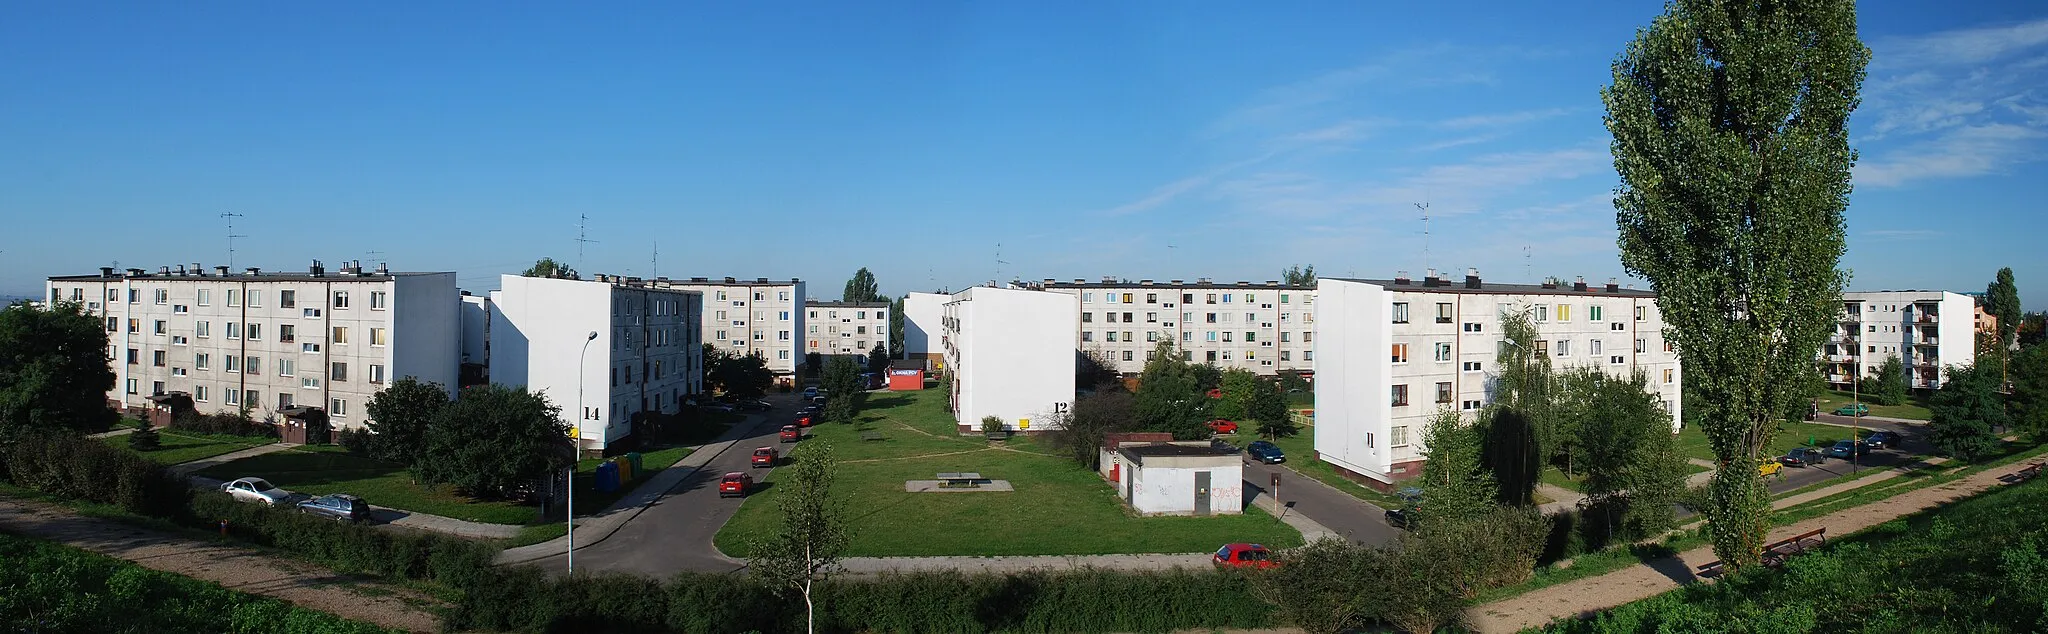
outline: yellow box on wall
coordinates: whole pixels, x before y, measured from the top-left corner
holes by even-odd
[[[1020,430],[1029,430],[1030,419],[1028,418],[1020,418],[1018,426]]]

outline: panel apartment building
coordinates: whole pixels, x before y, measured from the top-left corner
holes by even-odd
[[[1282,284],[1278,281],[1215,283],[1203,278],[1190,283],[1181,280],[1129,282],[1106,278],[1101,282],[1045,280],[1035,287],[1077,297],[1079,314],[1075,345],[1078,350],[1103,352],[1117,371],[1129,375],[1140,373],[1159,341],[1173,341],[1189,361],[1245,369],[1268,377],[1283,372],[1310,372],[1314,362],[1314,288]]]
[[[561,411],[583,450],[599,450],[632,433],[635,420],[644,413],[671,413],[703,391],[702,299],[699,293],[629,278],[599,274],[592,281],[503,275],[499,290],[491,292],[488,309],[490,378],[495,382],[545,394]]]
[[[903,338],[906,359],[925,361],[928,370],[935,372],[944,369],[944,356],[941,344],[944,305],[952,300],[949,294],[913,292],[904,295]]]
[[[149,397],[183,391],[203,414],[247,409],[259,421],[292,406],[323,408],[333,429],[361,428],[367,421],[366,402],[393,380],[408,376],[454,388],[459,363],[456,273],[450,272],[389,272],[383,265],[369,272],[353,261],[330,273],[316,260],[303,272],[264,272],[255,266],[234,274],[224,266],[159,267],[158,271],[101,269],[98,275],[56,276],[46,280],[49,301],[76,302],[104,321],[110,340],[109,356],[117,381],[107,400],[120,407],[150,407]]]
[[[805,306],[807,353],[818,353],[825,356],[842,355],[866,355],[878,344],[888,347],[891,304],[886,302],[854,302],[807,300]]]
[[[691,277],[687,279],[654,278],[653,286],[698,292],[703,296],[701,340],[725,352],[743,355],[756,353],[766,360],[768,369],[776,375],[778,384],[793,384],[804,361],[806,323],[803,311],[806,296],[805,283],[798,279],[781,280]]]
[[[1820,353],[1823,373],[1831,388],[1848,391],[1855,376],[1873,376],[1889,357],[1902,359],[1910,389],[1937,390],[1947,377],[1948,366],[1974,363],[1976,322],[1973,298],[1949,291],[1901,291],[1845,292],[1839,323]]]
[[[1075,395],[1074,351],[1066,343],[1072,340],[1077,317],[1075,296],[1022,288],[975,287],[953,294],[940,315],[939,340],[952,381],[948,394],[960,434],[981,431],[981,420],[988,415],[1001,419],[1006,430],[1032,432],[1059,428],[1048,419],[1070,412]]]
[[[1620,287],[1611,281],[1603,287],[1590,287],[1582,281],[1572,284],[1519,285],[1484,283],[1473,270],[1461,282],[1440,278],[1373,280],[1326,278],[1319,280],[1315,325],[1317,401],[1314,446],[1320,458],[1366,483],[1383,486],[1418,475],[1424,458],[1423,433],[1430,417],[1442,408],[1453,408],[1470,416],[1492,400],[1498,350],[1505,344],[1500,331],[1502,313],[1528,312],[1538,332],[1534,351],[1549,359],[1553,368],[1596,367],[1619,376],[1641,369],[1671,416],[1675,430],[1682,425],[1680,368],[1674,347],[1666,340],[1654,293]]]

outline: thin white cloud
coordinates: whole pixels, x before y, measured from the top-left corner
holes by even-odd
[[[1879,68],[1977,64],[2002,58],[2019,51],[2048,44],[2048,18],[2013,25],[1953,30],[1911,37],[1880,39],[1872,48],[1879,53],[1873,57],[1872,65]]]
[[[1274,156],[1271,152],[1260,156],[1223,165],[1201,173],[1158,186],[1145,196],[1137,200],[1103,210],[1100,214],[1111,216],[1126,216],[1151,210],[1171,202],[1189,193],[1202,189],[1217,179],[1230,173],[1268,160]]]
[[[1575,111],[1570,108],[1552,108],[1546,109],[1467,116],[1454,118],[1436,123],[1438,127],[1450,129],[1490,128],[1516,125],[1568,115]]]
[[[2009,124],[1990,124],[1952,129],[1931,142],[1916,144],[1886,153],[1882,158],[1857,165],[1854,170],[1854,183],[1859,186],[1894,187],[1918,180],[1980,176],[2000,172],[2013,163],[2037,160],[2042,156],[2036,147],[2048,134],[2035,128]]]
[[[1863,232],[1864,236],[1875,239],[1892,240],[1900,240],[1921,239],[1941,236],[1944,233],[1934,230],[1914,229],[1912,230],[1875,230]]]
[[[1427,144],[1417,147],[1417,151],[1429,152],[1488,142],[1502,137],[1502,134],[1494,133],[1460,137]]]
[[[1321,143],[1347,143],[1365,139],[1377,131],[1381,123],[1358,119],[1349,119],[1333,125],[1293,134],[1286,137],[1289,142],[1310,144]]]

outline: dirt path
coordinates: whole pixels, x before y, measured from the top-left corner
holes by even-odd
[[[417,632],[439,631],[439,617],[430,610],[438,601],[412,590],[347,577],[311,564],[263,555],[249,549],[169,534],[107,520],[81,516],[60,506],[0,497],[0,531],[55,542],[130,561],[149,568],[213,582],[233,590],[277,598],[302,607],[385,627]]]
[[[1556,619],[1583,616],[1666,592],[1698,580],[1694,573],[1699,566],[1717,560],[1710,547],[1703,547],[1607,574],[1552,586],[1498,602],[1474,607],[1467,613],[1472,627],[1480,632],[1513,632],[1546,624]],[[1999,486],[1999,477],[2018,471],[2025,465],[2013,465],[1990,470],[1948,483],[1907,492],[1891,498],[1773,529],[1768,538],[1774,541],[1825,527],[1830,537],[1838,537]]]

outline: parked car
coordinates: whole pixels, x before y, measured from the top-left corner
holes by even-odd
[[[1867,448],[1871,451],[1892,449],[1897,447],[1902,440],[1902,436],[1895,432],[1884,430],[1879,430],[1862,439]]]
[[[1833,414],[1841,416],[1852,416],[1859,417],[1868,415],[1870,411],[1867,405],[1859,403],[1855,403],[1846,405],[1834,410]]]
[[[728,472],[722,476],[719,485],[719,497],[744,497],[750,493],[754,486],[753,477],[743,472]]]
[[[823,411],[822,405],[810,404],[812,405],[805,405],[799,412],[800,414],[818,417],[822,415]]]
[[[357,496],[346,494],[330,494],[300,502],[297,506],[302,514],[315,515],[346,522],[364,522],[370,519],[370,506]]]
[[[1848,459],[1868,453],[1869,448],[1863,441],[1841,440],[1827,450],[1827,454],[1831,457],[1843,459]]]
[[[756,400],[747,400],[736,403],[736,407],[741,410],[754,411],[769,411],[774,407],[766,401]]]
[[[811,406],[822,408],[828,400],[826,396],[819,395],[821,396],[817,396],[809,398]]]
[[[734,405],[727,403],[715,401],[703,407],[712,410],[722,412],[732,412],[736,409]]]
[[[796,425],[786,425],[781,427],[778,433],[778,441],[786,443],[793,442],[799,442],[802,437],[802,429]]]
[[[262,478],[244,477],[223,484],[221,490],[238,501],[263,503],[272,506],[281,506],[290,500],[292,492],[276,487]]]
[[[810,387],[806,387],[803,391],[803,394],[806,399],[817,397],[819,394],[819,389],[814,386]]]
[[[1265,464],[1278,464],[1286,462],[1284,453],[1280,448],[1268,441],[1260,440],[1248,444],[1245,448],[1246,455]]]
[[[1786,466],[1801,468],[1813,465],[1824,464],[1827,458],[1825,453],[1818,449],[1809,447],[1799,447],[1791,449],[1786,455],[1779,457],[1778,462]]]
[[[800,427],[808,427],[814,424],[815,418],[814,416],[806,413],[800,413],[795,419],[794,424]]]
[[[1399,508],[1390,509],[1385,512],[1385,517],[1389,524],[1395,527],[1409,530],[1413,530],[1422,502],[1423,490],[1418,487],[1405,487],[1396,492],[1402,501]]]
[[[1222,419],[1208,421],[1207,425],[1214,433],[1221,434],[1233,434],[1237,432],[1238,428],[1238,424],[1233,421]]]
[[[1758,469],[1760,476],[1768,476],[1777,475],[1781,473],[1784,466],[1780,462],[1772,460],[1767,460],[1759,462]]]
[[[1222,546],[1212,557],[1212,562],[1218,567],[1243,568],[1255,568],[1262,569],[1275,567],[1279,564],[1273,560],[1271,551],[1259,544],[1245,543],[1232,543]]]
[[[775,467],[778,461],[778,455],[775,447],[758,447],[752,454],[750,462],[752,467]]]

